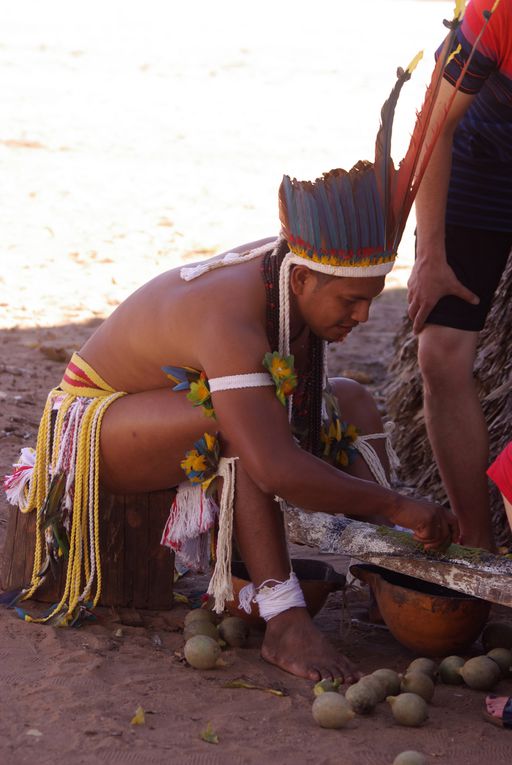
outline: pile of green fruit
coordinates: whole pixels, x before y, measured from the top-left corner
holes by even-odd
[[[438,666],[431,658],[420,658],[413,660],[402,675],[391,669],[378,669],[347,688],[343,696],[340,690],[341,681],[337,680],[322,680],[314,686],[315,699],[312,708],[313,717],[320,727],[333,728],[343,728],[356,715],[370,714],[378,704],[385,700],[390,704],[393,717],[398,724],[411,727],[419,727],[428,719],[428,706],[434,697],[436,680],[447,685],[465,685],[470,688],[483,691],[491,691],[499,680],[512,675],[512,625],[505,623],[489,623],[482,634],[482,641],[486,654],[467,659],[457,656],[445,657]],[[426,762],[425,755],[411,751],[397,755],[394,765],[420,765]]]
[[[237,617],[225,617],[218,625],[216,615],[210,610],[201,608],[190,611],[185,617],[184,630],[185,645],[184,654],[187,661],[191,666],[197,669],[212,669],[216,665],[220,655],[222,646],[237,647],[243,647],[247,643],[249,636],[249,626],[245,621]]]

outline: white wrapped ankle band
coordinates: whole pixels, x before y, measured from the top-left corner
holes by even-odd
[[[251,613],[251,606],[253,602],[257,603],[262,618],[267,622],[274,617],[285,611],[295,607],[306,607],[304,596],[298,579],[295,573],[291,571],[289,579],[282,582],[274,580],[266,580],[257,590],[251,582],[239,591],[239,607],[247,613]],[[274,581],[274,586],[267,586]]]
[[[271,386],[275,385],[269,373],[263,372],[250,373],[213,378],[209,378],[208,382],[211,393],[228,390],[249,388]]]

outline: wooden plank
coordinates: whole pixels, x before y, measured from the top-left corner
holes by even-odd
[[[139,494],[135,495],[126,495],[125,500],[125,514],[126,534],[130,541],[127,547],[127,554],[131,554],[134,566],[130,566],[130,572],[132,576],[131,597],[127,605],[136,608],[147,608],[149,589],[148,567],[149,539],[149,531],[148,527],[149,519],[148,494]]]
[[[160,544],[162,533],[168,518],[175,491],[161,491],[151,493],[149,497],[149,516],[148,565],[149,587],[147,609],[170,609],[173,604],[174,564],[174,553]]]
[[[110,606],[122,605],[126,599],[124,575],[125,549],[125,514],[124,497],[102,493],[100,497],[100,557],[102,573],[102,591],[100,599],[101,605]]]
[[[35,525],[36,519],[35,512],[23,514],[16,507],[10,510],[7,533],[2,556],[2,589],[8,591],[28,586],[32,578],[35,540]],[[50,571],[46,580],[36,594],[36,599],[45,602],[55,602],[59,597],[59,593],[61,588],[62,572],[58,570],[56,579]]]
[[[119,496],[102,495],[100,501],[100,555],[102,571],[102,589],[100,605],[146,609],[168,609],[172,607],[174,558],[168,549],[160,545],[161,534],[167,520],[173,495],[172,490],[147,494]],[[10,513],[2,564],[2,590],[16,589],[28,585],[32,575],[34,548],[35,513],[21,514],[16,508]],[[44,602],[58,602],[65,580],[65,566],[59,566],[56,580],[50,572],[47,580],[36,593],[34,599]]]
[[[343,516],[332,516],[321,513],[308,513],[298,508],[287,510],[286,519],[290,541],[316,547],[324,552],[349,555],[358,559],[502,605],[512,608],[512,560],[484,552],[478,553],[458,545],[451,545],[446,552],[425,553],[415,545],[409,534],[392,531],[386,528],[351,520]]]
[[[16,587],[20,586],[21,583],[15,581],[14,567],[15,565],[15,558],[14,553],[17,528],[20,513],[17,508],[9,508],[9,512],[7,530],[2,555],[1,578],[1,585],[3,590],[7,591]]]

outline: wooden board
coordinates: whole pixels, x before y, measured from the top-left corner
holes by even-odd
[[[333,516],[321,513],[308,513],[296,507],[287,511],[286,516],[289,540],[293,542],[317,547],[324,552],[349,555],[365,562],[373,564],[499,604],[512,608],[512,560],[484,552],[480,554],[458,545],[451,545],[445,553],[426,553],[415,547],[408,533],[392,532],[386,528],[351,520],[343,516]]]
[[[171,609],[173,599],[174,556],[168,548],[160,545],[160,540],[174,495],[173,491],[161,491],[148,494],[119,496],[104,495],[101,500],[100,554],[102,568],[102,592],[99,605],[158,610]],[[33,562],[35,517],[34,513],[23,514],[13,507],[10,513],[2,560],[1,575],[2,590],[11,590],[27,585],[31,580]],[[65,566],[58,570],[57,578],[49,577],[37,593],[35,599],[45,602],[56,602],[63,587]]]

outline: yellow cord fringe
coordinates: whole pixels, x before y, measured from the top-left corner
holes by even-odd
[[[44,535],[42,512],[50,487],[50,476],[54,476],[63,443],[63,428],[69,408],[80,398],[90,399],[78,425],[74,458],[75,466],[74,491],[69,538],[69,553],[64,591],[59,602],[46,617],[38,618],[25,615],[25,621],[44,623],[62,611],[61,626],[66,626],[73,619],[76,606],[90,600],[95,581],[95,590],[92,600],[93,607],[97,605],[101,594],[102,582],[99,542],[99,442],[102,419],[108,406],[127,393],[115,391],[82,359],[75,353],[59,387],[54,389],[48,395],[38,432],[34,471],[29,485],[25,487],[19,506],[22,513],[37,510],[34,562],[30,586],[22,600],[31,598],[42,582],[40,574],[44,548]],[[73,365],[79,368],[97,387],[76,384],[82,380],[69,369]],[[59,398],[60,402],[58,410],[52,438],[51,415],[55,403]],[[66,377],[75,383],[66,383]]]

